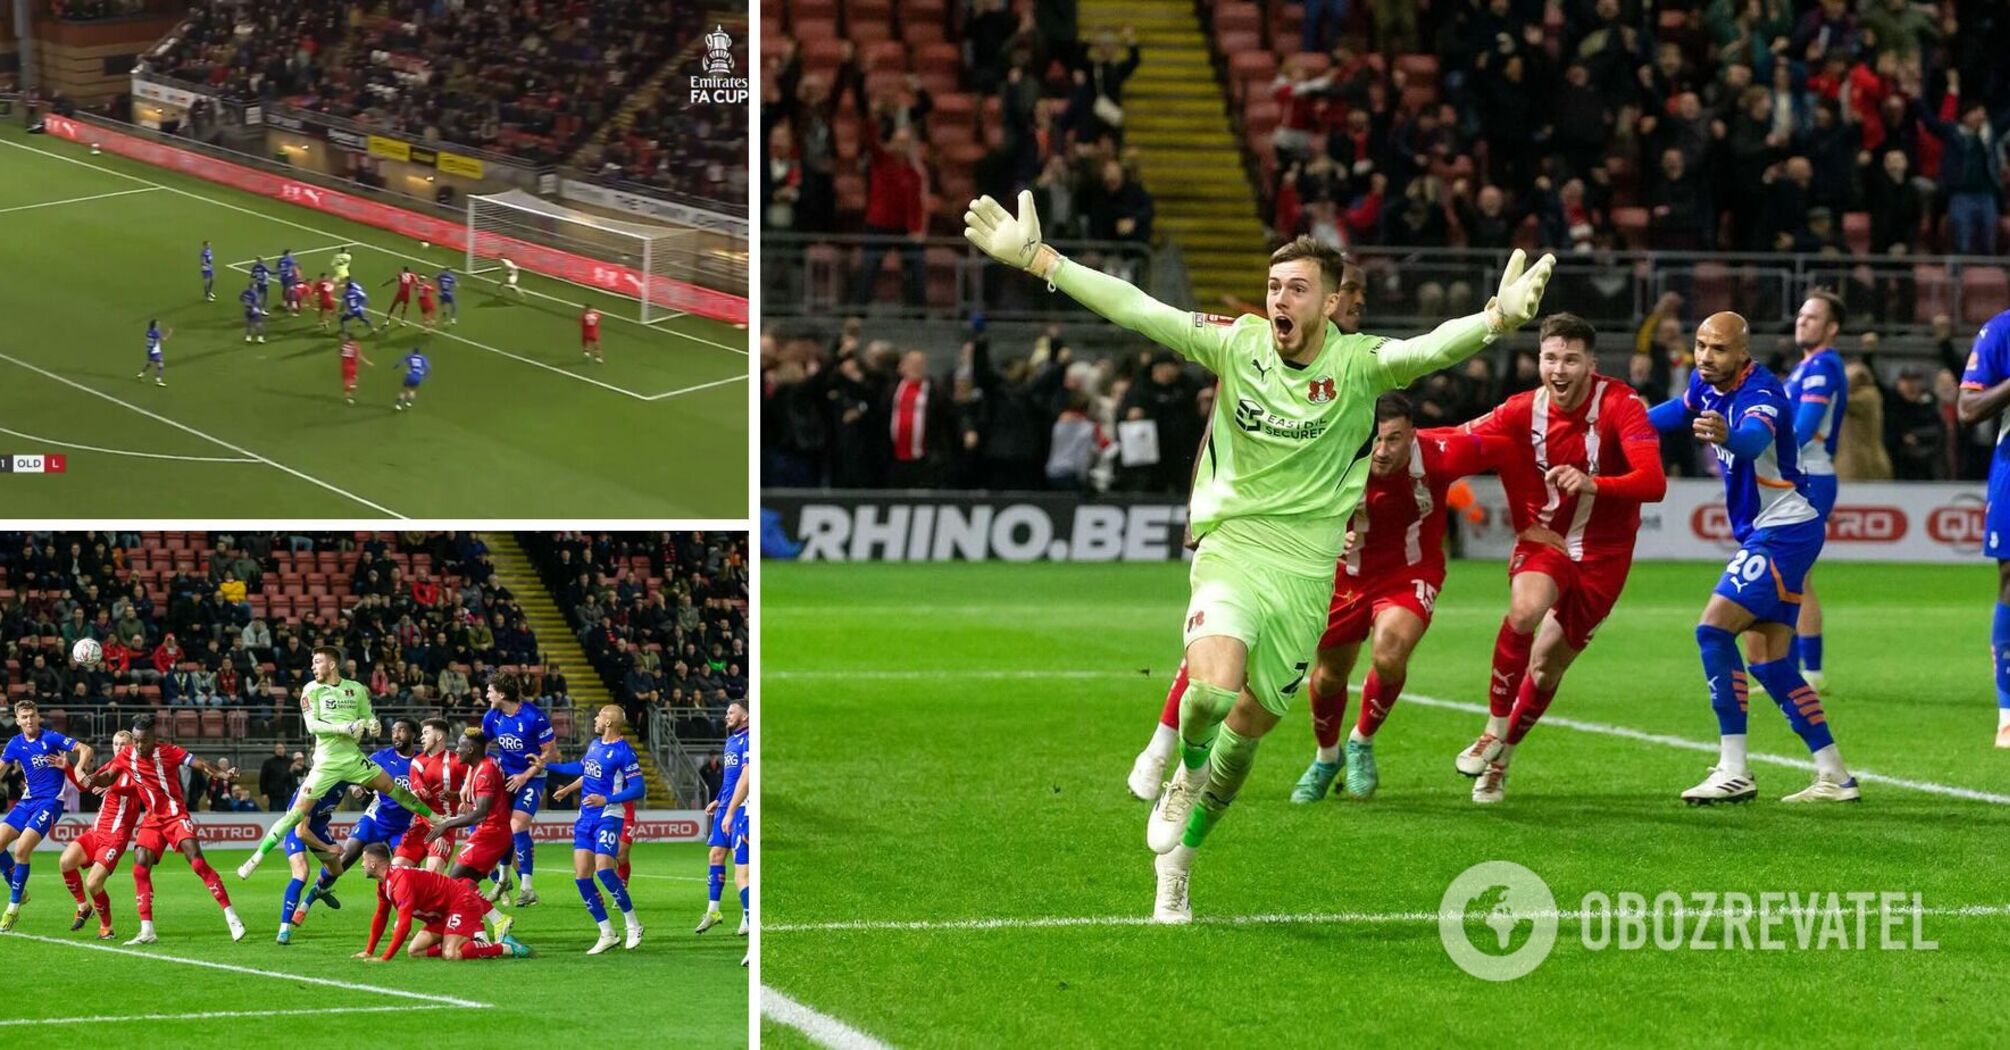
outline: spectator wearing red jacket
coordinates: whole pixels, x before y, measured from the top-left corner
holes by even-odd
[[[152,658],[152,665],[157,675],[164,677],[172,673],[182,658],[182,652],[172,632],[164,636],[161,644],[155,651]]]
[[[882,239],[866,245],[860,277],[853,298],[859,304],[871,300],[875,281],[887,253],[895,248],[894,238],[906,238],[909,243],[900,246],[904,276],[905,301],[912,306],[923,305],[925,298],[922,242],[926,231],[926,176],[911,129],[898,126],[884,143],[876,143],[871,147],[868,175],[868,200],[864,218],[864,233]]]
[[[411,594],[414,602],[423,608],[431,608],[439,604],[440,590],[438,583],[431,578],[429,572],[422,569],[415,580],[411,583]]]

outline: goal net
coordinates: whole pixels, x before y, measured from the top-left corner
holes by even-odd
[[[637,319],[648,324],[683,316],[688,311],[677,308],[694,292],[704,231],[695,228],[629,222],[576,210],[517,189],[502,193],[468,196],[467,272],[473,275],[495,275],[504,269],[500,261],[506,257],[521,269],[629,298],[637,303]]]

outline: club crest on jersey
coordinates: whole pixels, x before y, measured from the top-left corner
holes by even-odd
[[[1308,400],[1314,404],[1323,404],[1332,402],[1336,398],[1335,380],[1329,376],[1320,376],[1310,381],[1307,394]]]
[[[1235,322],[1235,318],[1209,313],[1194,312],[1191,316],[1194,328],[1200,328],[1210,325],[1222,327],[1232,326]]]

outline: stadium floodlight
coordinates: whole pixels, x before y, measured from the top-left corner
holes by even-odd
[[[636,317],[645,325],[686,315],[676,308],[693,288],[705,231],[698,228],[624,221],[571,208],[517,189],[501,193],[468,196],[467,272],[478,276],[502,269],[498,260],[506,256],[525,270],[634,299],[639,305]]]

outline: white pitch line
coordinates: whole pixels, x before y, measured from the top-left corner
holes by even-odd
[[[873,680],[980,679],[1089,679],[1150,677],[1137,671],[1095,670],[1005,669],[807,669],[779,670],[763,668],[761,674],[763,680],[817,679],[839,678]],[[1170,665],[1165,673],[1172,673]]]
[[[632,878],[644,878],[666,880],[701,882],[709,882],[709,877],[649,874],[633,873]]]
[[[1083,927],[1140,927],[1157,925],[1150,915],[1047,917],[901,921],[852,920],[820,923],[763,923],[763,932],[951,931],[975,931]],[[1399,911],[1195,916],[1194,924],[1230,926],[1301,925],[1368,925],[1438,923],[1448,916],[1462,919],[1479,917],[1484,913],[1442,913],[1435,911]],[[2010,916],[2010,905],[1965,905],[1918,908],[1917,913],[1923,916],[1967,918],[1993,918]],[[1803,915],[1852,914],[1855,908],[1798,907],[1772,909],[1770,913],[1788,916]],[[1589,915],[1602,918],[1605,913],[1596,911],[1558,910],[1529,913],[1527,918],[1555,918],[1576,923]],[[1662,909],[1662,915],[1706,918],[1725,914],[1721,908],[1693,908],[1685,907]],[[1914,908],[1894,908],[1892,914],[1913,915]]]
[[[642,397],[646,401],[654,401],[678,396],[738,382],[745,381],[748,377],[743,374],[719,380],[685,387],[663,393]]]
[[[188,190],[158,182],[111,168],[18,143],[0,140],[0,145],[5,145],[141,183],[156,189],[164,190],[324,236],[339,236],[334,233]],[[437,265],[437,260],[382,247],[368,241],[351,238],[341,243],[365,247],[399,258]],[[677,331],[656,329],[666,335],[748,356],[750,351]],[[581,308],[585,305],[544,293],[526,289],[531,294]],[[606,313],[609,317],[650,328],[650,324],[615,313]],[[580,287],[587,287],[561,278],[538,275]]]
[[[1545,715],[1540,724],[1715,755],[1720,751],[1718,743],[1645,732],[1628,727]],[[1851,772],[1858,781],[1883,784],[1920,792],[2000,805],[2010,805],[2010,796],[1958,786],[1900,777],[1857,769]],[[1486,716],[1490,714],[1489,706],[1405,692],[1399,695],[1401,700],[1425,706],[1466,712]],[[1811,760],[1764,753],[1754,753],[1747,757],[1752,762],[1808,771],[1815,769]]]
[[[335,1014],[401,1012],[420,1009],[445,1008],[450,1004],[412,1004],[393,1006],[370,1006],[250,1011],[217,1011],[101,1016],[0,1020],[0,1027],[16,1026],[198,1020],[238,1018],[260,1018]]]
[[[817,1044],[837,1050],[892,1050],[888,1044],[836,1018],[800,1003],[770,986],[762,985],[760,989],[761,1013],[770,1019],[801,1032]]]
[[[318,977],[314,977],[125,948],[16,932],[5,936],[80,949],[99,951],[229,972],[417,1000],[442,1005],[472,1008],[488,1008],[491,1004],[452,997]]]
[[[56,447],[139,458],[193,462],[245,464],[257,464],[259,460],[247,457],[203,457],[153,453],[101,447],[57,440],[29,434],[0,426],[0,433]]]
[[[98,397],[247,457],[368,507],[392,518],[405,520],[405,516],[363,497],[240,446],[114,396],[84,385],[66,377],[1,352],[0,359],[24,368],[88,394]],[[0,144],[9,144],[3,138]]]
[[[5,213],[51,207],[142,193],[156,192],[160,187],[149,187],[124,191],[117,191],[54,201],[0,208],[0,213]]]

